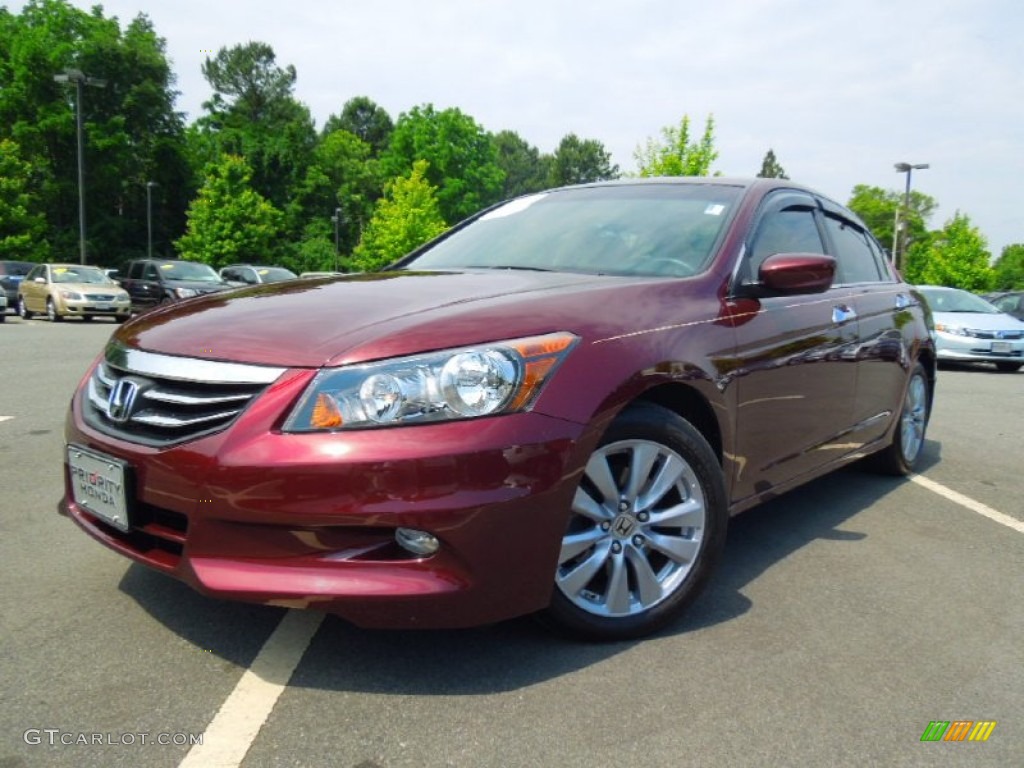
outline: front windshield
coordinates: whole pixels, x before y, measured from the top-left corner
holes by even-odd
[[[193,262],[183,262],[164,263],[159,266],[165,279],[205,282],[220,282],[221,280],[217,273],[209,265]]]
[[[295,279],[296,275],[288,269],[276,267],[258,267],[257,272],[260,276],[261,282],[267,283],[284,281],[288,280]]]
[[[102,284],[109,284],[113,282],[100,269],[96,268],[82,266],[80,267],[54,267],[52,271],[53,283]]]
[[[987,301],[976,295],[963,290],[921,289],[930,309],[934,312],[1001,314],[1000,310]]]
[[[521,269],[635,276],[689,277],[703,271],[710,262],[713,251],[743,189],[725,184],[679,183],[616,185],[569,189],[518,198],[487,213],[410,261],[402,263],[400,268],[418,270],[482,268],[487,269]]]

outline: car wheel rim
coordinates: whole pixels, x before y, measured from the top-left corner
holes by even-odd
[[[52,301],[47,301],[47,316],[50,321],[55,320],[56,316],[56,312],[55,307]]]
[[[562,543],[555,583],[564,596],[577,607],[595,616],[621,617],[639,614],[666,600],[681,587],[694,566],[703,543],[707,517],[704,491],[691,465],[676,452],[659,443],[645,440],[629,440],[612,443],[597,450],[590,458],[575,496],[568,529]]]
[[[903,413],[901,419],[901,446],[904,459],[908,462],[914,462],[923,444],[927,413],[927,391],[925,382],[922,376],[916,374],[910,381],[905,399]]]

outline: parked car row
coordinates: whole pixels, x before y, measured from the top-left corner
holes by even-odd
[[[56,322],[68,317],[78,317],[87,321],[97,317],[110,317],[121,323],[134,314],[184,299],[238,287],[296,279],[295,273],[281,267],[241,264],[224,267],[218,272],[206,264],[175,259],[140,259],[129,262],[122,271],[72,263],[42,264],[0,260],[0,282],[3,301],[0,305],[0,323],[4,320],[8,306],[25,319],[41,314]]]

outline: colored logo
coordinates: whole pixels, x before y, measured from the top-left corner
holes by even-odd
[[[983,742],[988,740],[996,725],[997,721],[931,721],[926,728],[919,741],[935,742],[940,741],[954,742],[971,741]]]

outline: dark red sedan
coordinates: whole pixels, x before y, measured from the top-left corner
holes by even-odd
[[[463,627],[536,612],[558,626],[593,637],[632,637],[654,631],[675,618],[703,587],[723,549],[729,516],[868,454],[886,472],[908,473],[921,454],[935,380],[935,355],[920,303],[855,216],[827,198],[784,180],[666,179],[583,185],[520,198],[481,213],[381,273],[284,283],[201,297],[143,315],[119,329],[74,396],[66,431],[64,513],[108,547],[212,595],[284,606],[321,608],[366,627]]]

